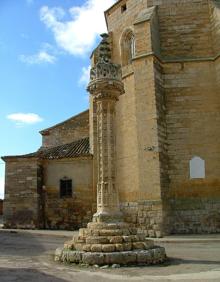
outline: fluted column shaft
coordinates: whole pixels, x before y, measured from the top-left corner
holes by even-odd
[[[96,99],[97,107],[97,151],[98,173],[97,196],[97,214],[103,213],[107,214],[114,213],[119,213],[120,209],[119,208],[118,192],[115,185],[115,110],[116,98],[107,98],[103,99]]]

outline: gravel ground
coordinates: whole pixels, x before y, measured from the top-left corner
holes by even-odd
[[[157,266],[120,268],[116,269],[109,268],[107,269],[102,269],[91,267],[82,267],[70,265],[62,265],[53,261],[53,254],[55,249],[62,246],[64,241],[68,238],[50,234],[47,232],[39,234],[25,232],[7,231],[0,230],[0,282],[10,282],[14,281],[19,282],[33,281],[48,282],[58,282],[67,281],[82,282],[87,281],[91,282],[130,281],[187,281],[204,281],[220,281],[220,242],[210,240],[203,242],[181,242],[181,241],[165,243],[160,242],[160,245],[165,246],[169,260],[163,265]]]

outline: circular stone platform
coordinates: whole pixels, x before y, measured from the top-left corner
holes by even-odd
[[[164,262],[166,259],[165,249],[163,247],[155,246],[153,240],[146,239],[144,234],[137,234],[136,228],[130,228],[128,224],[123,222],[115,223],[91,222],[93,223],[88,223],[88,227],[79,230],[79,235],[75,237],[70,241],[64,243],[64,248],[58,248],[55,253],[55,261],[93,265],[106,265],[118,264],[122,265],[137,264],[156,264]]]
[[[154,248],[147,250],[137,250],[117,252],[104,253],[98,252],[85,252],[81,251],[69,250],[64,248],[62,249],[58,248],[55,253],[55,261],[65,262],[70,263],[76,263],[92,265],[111,265],[115,264],[124,265],[141,265],[158,264],[164,262],[166,259],[165,248],[156,246]]]

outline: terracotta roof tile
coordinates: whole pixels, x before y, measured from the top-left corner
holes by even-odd
[[[89,149],[89,137],[88,137],[70,143],[50,148],[46,149],[41,149],[36,152],[30,154],[15,156],[10,156],[2,157],[2,159],[15,158],[31,158],[33,157],[43,159],[55,159],[68,158],[72,158],[84,156],[89,156],[91,155]]]

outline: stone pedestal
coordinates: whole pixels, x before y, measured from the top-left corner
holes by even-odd
[[[86,229],[79,229],[79,235],[72,240],[65,243],[63,249],[57,249],[55,255],[55,260],[63,262],[83,263],[91,265],[118,264],[122,265],[133,264],[152,264],[164,262],[166,256],[164,248],[154,246],[153,240],[147,240],[143,234],[137,234],[136,230],[123,221],[123,217],[119,205],[118,192],[115,181],[115,106],[120,95],[124,93],[124,88],[121,79],[121,70],[120,66],[111,62],[111,52],[110,45],[108,41],[108,35],[102,35],[103,39],[96,51],[97,60],[91,70],[90,77],[90,82],[88,86],[88,90],[93,97],[96,104],[97,112],[97,160],[98,170],[97,197],[97,211],[93,216],[93,222],[89,223]]]

